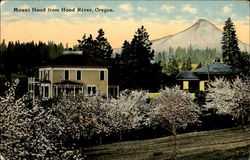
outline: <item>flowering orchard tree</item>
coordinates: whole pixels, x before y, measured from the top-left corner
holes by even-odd
[[[70,154],[66,152],[67,150],[63,145],[63,141],[65,125],[62,121],[52,114],[52,111],[48,109],[47,110],[40,105],[39,101],[35,101],[35,103],[29,103],[30,100],[28,94],[19,99],[15,99],[15,90],[18,84],[18,80],[16,80],[13,86],[9,89],[4,97],[0,97],[0,109],[1,133],[0,131],[1,138],[0,151],[2,156],[6,159],[67,159],[67,157],[72,156],[72,151]]]
[[[153,107],[153,110],[151,116],[152,124],[159,124],[168,128],[172,133],[174,137],[174,157],[176,157],[176,142],[177,130],[186,128],[189,124],[193,124],[197,122],[198,122],[199,116],[201,113],[199,108],[193,101],[193,99],[190,94],[182,90],[180,90],[180,88],[176,86],[176,87],[171,88],[167,88],[164,90],[160,90],[160,95],[153,99],[151,103]]]
[[[119,97],[117,99],[115,98],[110,99],[110,108],[108,114],[109,119],[110,121],[110,125],[113,132],[120,133],[120,140],[122,140],[122,134],[125,130],[136,129],[141,128],[139,127],[149,125],[149,118],[150,106],[147,102],[148,98],[147,93],[144,91],[134,91],[126,90],[122,92],[121,92]]]
[[[213,108],[217,110],[217,113],[222,114],[229,114],[236,118],[247,116],[250,112],[250,81],[248,80],[244,80],[237,77],[236,79],[230,82],[230,81],[222,79],[217,79],[209,84],[207,97],[209,101],[207,101],[206,107],[209,108]]]
[[[80,140],[87,138],[91,138],[93,135],[97,135],[101,136],[105,134],[109,134],[110,130],[109,120],[107,115],[109,111],[109,106],[107,100],[99,96],[87,96],[79,95],[75,96],[71,95],[66,95],[64,96],[58,100],[58,102],[54,107],[61,113],[58,113],[65,122],[67,125],[66,130],[68,130],[71,135],[72,138]]]

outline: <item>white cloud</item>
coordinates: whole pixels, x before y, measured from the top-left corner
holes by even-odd
[[[76,13],[74,12],[65,12],[63,13],[67,16],[71,16]]]
[[[1,12],[1,15],[4,16],[10,15],[10,12]]]
[[[110,8],[105,5],[100,5],[96,7],[101,9]]]
[[[116,17],[115,16],[115,20],[122,20],[122,17],[120,16]]]
[[[134,8],[129,4],[122,4],[118,7],[121,9],[126,11],[130,11]]]
[[[20,20],[20,17],[18,16],[12,16],[8,17],[4,17],[3,16],[2,21],[16,21]]]
[[[158,14],[154,13],[151,13],[148,15],[152,16],[156,16]]]
[[[142,11],[146,11],[147,9],[140,6],[139,7],[138,5],[137,10]]]
[[[186,12],[193,14],[196,14],[197,12],[197,8],[193,8],[188,4],[185,5],[184,4],[181,10],[181,11]]]
[[[21,9],[25,9],[32,8],[28,5],[26,4],[19,7]]]
[[[55,5],[50,5],[52,6],[48,6],[47,8],[54,9],[60,9]]]
[[[101,17],[100,15],[95,15],[97,16],[92,16],[87,18],[88,21],[99,21]]]
[[[224,6],[222,9],[223,13],[227,13],[231,12],[232,8],[229,6]]]
[[[161,6],[161,10],[168,12],[170,12],[175,9],[175,6],[163,5]]]

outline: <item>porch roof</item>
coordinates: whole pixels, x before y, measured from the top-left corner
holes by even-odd
[[[56,83],[53,84],[56,86],[85,86],[85,84],[80,83],[67,80],[64,80],[64,81]]]

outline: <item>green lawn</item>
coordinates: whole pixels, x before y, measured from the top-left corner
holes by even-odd
[[[250,160],[248,154],[249,156],[250,136],[250,125],[240,127],[225,129],[209,131],[186,133],[188,134],[181,134],[177,136],[177,143],[179,151],[178,160],[233,160]],[[172,141],[172,135],[167,137],[159,138],[147,140],[133,141],[129,141],[98,146],[87,148],[85,148],[85,153],[87,157],[87,160],[165,160],[169,159],[172,153],[173,144]]]

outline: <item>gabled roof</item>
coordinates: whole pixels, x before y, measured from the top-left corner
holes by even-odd
[[[197,69],[193,71],[194,73],[199,74],[209,74],[207,73],[212,74],[232,74],[239,73],[240,71],[240,69],[232,67],[232,66],[226,64],[220,63],[211,63],[204,67],[200,68]]]
[[[184,72],[180,72],[176,77],[176,80],[200,80],[200,79],[197,75],[190,71],[182,71]]]
[[[90,55],[84,54],[86,55],[72,54],[67,54],[58,57],[54,59],[48,64],[45,66],[51,66],[56,67],[54,66],[65,67],[83,67],[104,68],[109,68],[109,65],[103,60],[99,58]]]

